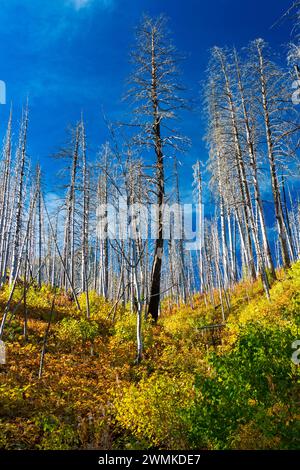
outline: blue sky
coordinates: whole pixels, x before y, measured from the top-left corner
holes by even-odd
[[[85,116],[91,159],[108,136],[101,115],[103,109],[110,120],[119,119],[126,111],[126,104],[120,100],[126,88],[125,82],[130,72],[128,56],[134,37],[133,30],[144,12],[154,15],[164,12],[170,19],[170,27],[174,34],[174,41],[178,49],[188,56],[182,65],[183,80],[189,91],[198,101],[198,110],[184,116],[180,125],[183,131],[192,141],[192,147],[182,161],[182,191],[185,195],[190,194],[191,167],[197,158],[205,160],[207,152],[202,141],[204,131],[200,103],[200,84],[204,79],[210,49],[213,45],[242,47],[255,37],[263,37],[279,52],[284,50],[283,46],[289,39],[291,25],[287,22],[274,28],[270,27],[290,5],[291,0],[254,0],[248,1],[234,0],[0,0],[0,80],[5,80],[7,87],[7,102],[13,102],[15,118],[19,117],[21,106],[29,95],[30,109],[30,128],[28,144],[28,152],[34,161],[40,160],[48,180],[48,189],[54,190],[57,162],[52,160],[50,156],[59,150],[66,140],[66,128],[78,120],[82,110]],[[0,136],[8,118],[9,104],[0,108]]]

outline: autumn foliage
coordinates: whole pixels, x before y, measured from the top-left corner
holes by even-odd
[[[170,307],[166,298],[157,326],[145,320],[143,326],[144,352],[141,364],[135,365],[135,316],[119,305],[113,313],[112,305],[91,292],[91,316],[88,320],[84,313],[80,314],[71,300],[62,293],[45,286],[40,289],[31,287],[27,294],[28,314],[28,333],[26,339],[23,334],[24,312],[21,306],[9,319],[4,337],[7,349],[7,363],[0,366],[0,449],[193,449],[283,449],[299,447],[299,367],[292,362],[292,342],[299,338],[300,311],[300,263],[296,263],[288,272],[278,271],[278,281],[272,286],[270,303],[265,297],[260,283],[241,282],[230,293],[232,306],[225,326],[215,340],[205,329],[205,325],[220,323],[219,307],[213,308],[203,296],[197,295],[190,304]],[[54,293],[57,299],[47,341],[42,377],[38,377],[40,358]],[[0,293],[0,307],[3,312],[8,293],[6,286]],[[23,294],[21,285],[15,295],[11,312]],[[79,301],[84,312],[84,295]]]

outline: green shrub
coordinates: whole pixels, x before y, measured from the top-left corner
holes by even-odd
[[[232,444],[240,429],[253,421],[258,429],[253,435],[271,439],[276,436],[281,439],[281,447],[285,447],[286,439],[292,447],[291,435],[296,424],[296,369],[291,360],[291,346],[294,336],[291,329],[278,326],[269,327],[263,326],[258,323],[250,323],[241,329],[239,338],[233,350],[225,355],[212,353],[209,360],[212,370],[209,377],[198,376],[196,382],[198,391],[196,400],[185,415],[190,427],[190,442],[193,447],[200,447],[221,449],[232,448]],[[260,437],[255,444],[260,448]],[[277,413],[278,408],[282,411],[282,417]],[[274,445],[278,446],[278,442],[274,440]],[[286,420],[289,415],[291,420]]]
[[[136,337],[137,317],[135,313],[125,312],[115,323],[113,329],[114,334],[116,339],[121,343],[134,342],[136,341]],[[153,339],[153,325],[150,319],[147,321],[144,317],[142,320],[142,329],[143,343],[145,350],[151,346]]]
[[[87,342],[93,342],[99,333],[99,328],[98,324],[94,321],[92,321],[82,318],[78,320],[74,318],[65,318],[56,325],[56,337],[61,346],[63,346],[66,348],[71,349],[81,344],[85,344]]]
[[[78,446],[79,440],[78,435],[76,431],[76,427],[74,425],[65,423],[60,421],[59,418],[53,415],[48,415],[42,414],[36,418],[36,422],[39,426],[41,431],[41,438],[39,443],[36,447],[40,450],[67,450],[74,449]]]

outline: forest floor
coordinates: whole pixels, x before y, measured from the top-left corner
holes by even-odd
[[[144,351],[143,360],[139,365],[135,365],[135,316],[119,306],[112,319],[112,305],[94,294],[90,293],[91,319],[86,320],[84,295],[79,298],[83,314],[79,313],[75,304],[62,293],[57,292],[47,340],[42,374],[39,379],[40,360],[54,292],[45,285],[41,289],[30,287],[27,293],[27,338],[24,337],[24,309],[21,305],[6,327],[3,339],[7,350],[6,364],[0,366],[0,449],[272,449],[291,449],[300,448],[299,406],[300,402],[299,367],[292,361],[293,342],[300,339],[300,263],[296,263],[288,272],[278,271],[278,280],[272,285],[270,302],[266,299],[260,282],[242,282],[229,291],[231,305],[224,328],[204,329],[205,325],[222,323],[220,306],[214,307],[197,294],[188,305],[171,306],[167,299],[163,302],[161,315],[156,326],[144,320],[143,329]],[[8,286],[0,292],[0,313],[4,310],[8,295]],[[15,295],[14,307],[22,297],[24,288],[20,284]],[[220,303],[215,292],[215,304]]]

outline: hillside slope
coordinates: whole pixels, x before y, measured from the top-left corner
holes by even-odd
[[[7,363],[0,366],[0,449],[144,449],[149,448],[172,449],[280,449],[291,449],[300,447],[299,408],[299,367],[291,361],[293,352],[292,343],[300,337],[300,263],[296,263],[288,272],[280,271],[271,291],[271,303],[266,300],[260,283],[241,283],[230,292],[231,306],[226,325],[208,329],[206,325],[221,324],[219,307],[213,307],[201,296],[196,296],[189,306],[171,307],[165,300],[158,324],[154,326],[145,321],[143,326],[144,346],[144,357],[141,365],[135,365],[135,316],[119,308],[112,319],[112,305],[91,293],[91,320],[87,320],[77,312],[74,304],[60,292],[56,293],[54,314],[50,324],[42,373],[39,379],[40,358],[50,314],[53,292],[45,285],[41,290],[30,288],[27,297],[28,319],[28,337],[23,336],[24,311],[21,306],[11,318],[4,335],[7,351]],[[7,287],[0,295],[0,307],[2,312],[8,295]],[[15,306],[22,297],[22,285],[14,298]],[[79,301],[84,308],[84,297]]]

